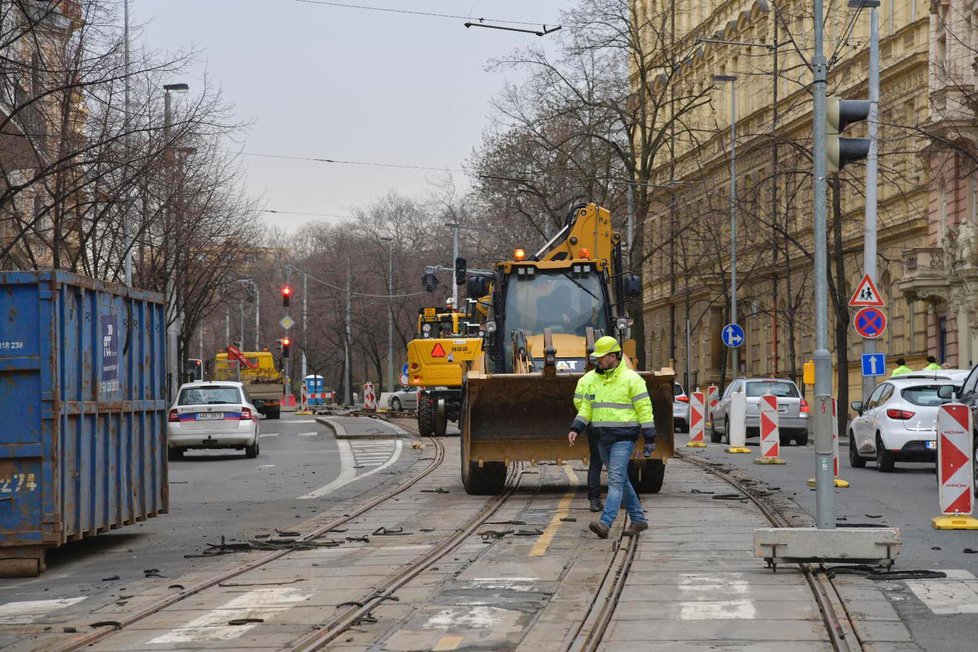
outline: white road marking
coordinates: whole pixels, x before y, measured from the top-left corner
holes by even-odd
[[[680,619],[688,620],[755,619],[757,614],[753,600],[746,599],[736,600],[700,600],[679,602]],[[680,590],[691,594],[708,593],[712,596],[748,595],[751,589],[749,581],[741,579],[742,573],[726,573],[722,576],[703,574],[683,574],[678,585]]]
[[[400,439],[395,442],[395,449],[391,457],[383,464],[357,476],[355,466],[357,466],[352,449],[348,440],[337,440],[340,454],[341,468],[340,476],[330,483],[323,487],[298,497],[298,499],[311,499],[318,498],[356,480],[367,477],[388,467],[399,459],[403,448],[403,443]]]
[[[428,619],[423,626],[424,629],[460,629],[471,628],[492,629],[501,618],[501,614],[506,611],[495,607],[481,605],[465,608],[451,608],[442,610]]]
[[[321,433],[317,432],[307,432],[303,433],[298,433],[297,436],[300,437],[314,437],[319,435]]]
[[[85,596],[72,598],[11,602],[0,606],[0,625],[21,625],[30,624],[44,617],[50,612],[74,605],[85,600]]]
[[[259,435],[261,438],[274,437],[278,437],[280,433],[263,433]]]
[[[968,571],[960,570],[947,570],[948,577],[940,579],[907,580],[906,583],[920,600],[936,615],[972,613],[978,613],[978,579]]]
[[[310,420],[290,420],[286,421],[286,423],[291,424],[298,424],[319,423],[314,419]]]
[[[259,465],[259,470],[274,468],[276,466],[273,464],[266,464],[262,465]]]
[[[289,609],[294,605],[308,600],[311,594],[291,588],[256,589],[244,594],[178,628],[150,640],[148,644],[166,644],[211,641],[218,640],[226,641],[236,639],[259,624],[251,623],[235,626],[227,624],[228,620],[242,618],[261,618],[266,620]]]

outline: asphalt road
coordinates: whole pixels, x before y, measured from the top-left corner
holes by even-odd
[[[169,463],[170,513],[47,552],[48,570],[36,579],[0,579],[0,603],[82,595],[94,597],[131,579],[143,578],[146,570],[157,569],[162,577],[175,577],[194,570],[202,570],[222,558],[185,558],[203,552],[208,544],[248,540],[258,534],[274,534],[276,529],[288,529],[300,520],[321,512],[332,496],[306,501],[297,497],[333,482],[341,474],[338,444],[330,429],[311,418],[284,414],[282,419],[261,421],[261,453],[257,459],[246,459],[243,452],[189,451],[183,460]]]
[[[934,464],[898,463],[894,473],[880,473],[871,460],[862,470],[849,467],[847,442],[843,440],[840,449],[840,477],[850,483],[850,488],[833,490],[834,513],[838,527],[868,525],[895,527],[901,530],[903,545],[893,570],[905,571],[919,569],[945,571],[951,578],[964,577],[965,581],[930,585],[947,594],[950,604],[944,608],[951,611],[958,606],[968,613],[939,613],[923,601],[906,581],[889,581],[885,587],[888,597],[921,646],[927,650],[974,649],[973,635],[978,629],[978,584],[969,577],[978,575],[978,554],[966,553],[965,549],[978,549],[978,531],[940,531],[932,528],[931,519],[940,514]],[[782,446],[780,455],[787,463],[782,466],[753,464],[761,454],[756,440],[747,440],[752,454],[728,454],[722,444],[709,444],[707,449],[685,449],[686,435],[676,433],[677,449],[688,455],[696,455],[737,468],[781,491],[814,519],[816,510],[815,490],[807,486],[807,480],[815,476],[815,454],[813,447]]]

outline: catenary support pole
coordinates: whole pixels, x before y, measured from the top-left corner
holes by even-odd
[[[344,381],[345,389],[345,405],[352,405],[351,370],[350,371],[351,357],[352,319],[351,314],[352,307],[351,290],[352,265],[348,257],[348,269],[346,295],[346,318],[344,350],[345,360],[344,369],[345,377]]]
[[[307,283],[308,275],[303,271],[303,292],[302,315],[302,336],[301,359],[301,371],[303,382],[307,374],[306,336],[307,308]]]
[[[826,138],[826,102],[827,64],[824,54],[823,0],[814,0],[814,53],[812,61],[813,73],[813,166],[814,214],[813,218],[814,238],[814,270],[815,282],[813,311],[815,315],[815,404],[812,413],[814,425],[814,445],[816,457],[816,526],[820,529],[833,529],[835,525],[833,511],[833,493],[834,489],[831,394],[832,390],[832,367],[830,354],[827,347],[828,339],[827,217]]]
[[[731,81],[729,89],[731,94],[730,113],[730,207],[731,241],[731,274],[730,301],[731,323],[736,324],[738,320],[737,307],[737,202],[736,179],[736,81]],[[740,374],[739,361],[739,348],[734,347],[732,351],[732,359],[733,369],[731,377],[735,378]]]
[[[868,135],[870,142],[866,165],[866,194],[864,223],[864,272],[875,284],[877,272],[877,180],[878,134],[879,80],[879,34],[878,11],[877,6],[871,6],[870,11],[870,53],[868,87],[870,106],[868,118]],[[874,376],[863,376],[861,400],[866,401],[876,386]],[[863,354],[871,354],[876,352],[876,341],[872,339],[863,339]]]

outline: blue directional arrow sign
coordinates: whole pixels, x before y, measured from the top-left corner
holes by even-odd
[[[885,355],[882,353],[871,353],[867,354],[862,354],[862,376],[880,376],[885,375]]]
[[[739,348],[743,343],[745,338],[743,328],[737,324],[732,323],[723,327],[722,332],[722,340],[725,346],[729,348]]]

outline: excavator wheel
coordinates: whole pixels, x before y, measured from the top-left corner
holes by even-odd
[[[660,492],[664,482],[665,464],[661,459],[650,459],[645,462],[645,468],[641,469],[638,463],[633,460],[629,462],[629,469],[628,476],[636,492],[640,494],[654,494]]]
[[[433,428],[435,436],[442,437],[446,435],[448,422],[447,413],[441,413],[440,415],[436,404],[432,404],[431,410],[433,423]]]
[[[423,437],[430,437],[434,435],[433,416],[433,409],[430,397],[426,395],[422,395],[418,400],[417,415],[419,435]]]

